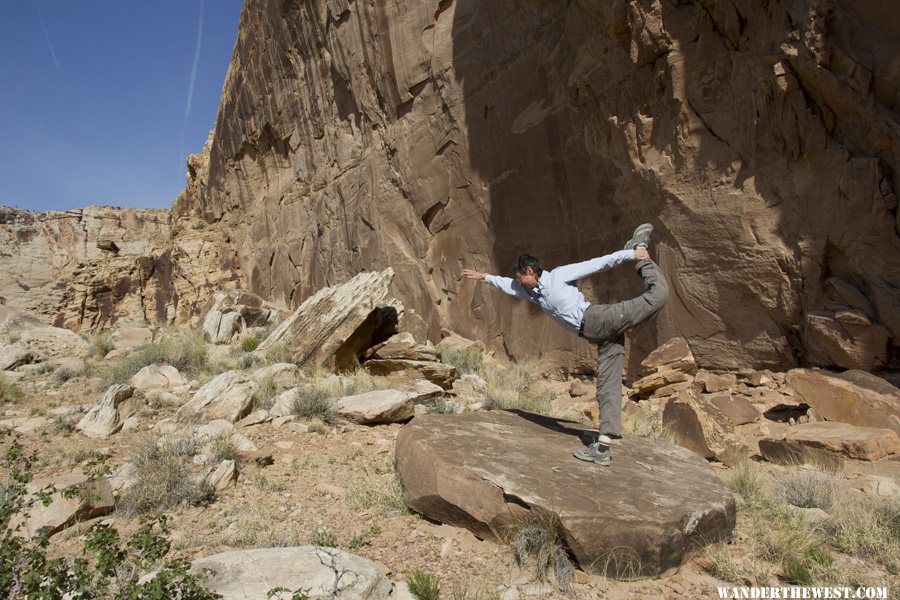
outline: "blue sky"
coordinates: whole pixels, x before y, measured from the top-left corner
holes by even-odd
[[[200,150],[214,124],[224,79],[237,36],[238,23],[243,0],[5,0],[0,7],[0,204],[38,211],[61,210],[96,204],[135,207],[169,207],[185,184],[185,157]]]

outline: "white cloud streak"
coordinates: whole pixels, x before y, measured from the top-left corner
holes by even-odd
[[[191,70],[185,116],[185,122],[190,113],[195,82],[202,42],[203,26],[204,0],[200,1],[200,15],[198,25],[198,32],[193,61]]]
[[[60,68],[54,48],[50,39],[50,37],[40,10],[37,0],[34,0],[34,5],[37,11],[38,17],[50,51],[52,58],[58,72]]]

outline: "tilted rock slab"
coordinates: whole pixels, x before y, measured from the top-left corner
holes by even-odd
[[[887,428],[900,435],[900,390],[881,378],[862,371],[854,370],[838,374],[809,369],[792,369],[786,376],[787,383],[792,386],[800,398],[828,421],[836,421],[864,427]]]
[[[122,428],[125,416],[118,411],[119,406],[134,396],[135,389],[131,386],[122,384],[114,384],[108,388],[99,404],[91,408],[85,416],[76,424],[75,428],[87,436],[93,438],[107,437],[116,433]]]
[[[309,599],[330,598],[342,600],[386,600],[393,586],[373,561],[336,549],[312,546],[271,548],[231,551],[202,558],[192,562],[192,571],[211,570],[207,588],[222,595],[223,600],[244,600],[248,598],[266,598],[269,590],[279,587],[295,590],[301,589]]]
[[[279,325],[254,352],[260,355],[280,342],[287,343],[292,347],[294,364],[310,363],[339,368],[352,365],[360,354],[373,344],[372,335],[380,327],[378,309],[387,307],[392,303],[385,301],[394,273],[392,267],[380,272],[363,272],[343,284],[322,289],[308,299],[288,318]],[[359,329],[359,336],[354,336]]]
[[[481,538],[501,538],[504,522],[512,516],[553,514],[559,517],[559,533],[583,569],[612,576],[658,576],[683,564],[692,550],[730,537],[735,525],[735,500],[725,484],[716,477],[706,462],[686,449],[641,438],[626,438],[614,446],[612,466],[606,468],[574,459],[571,452],[580,445],[581,425],[520,411],[491,411],[453,415],[430,415],[418,417],[400,431],[396,444],[396,465],[405,499],[411,508],[434,520],[470,529]]]

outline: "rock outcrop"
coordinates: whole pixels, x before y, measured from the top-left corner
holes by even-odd
[[[744,2],[592,1],[513,7],[469,0],[393,5],[321,1],[253,2],[245,8],[209,155],[208,181],[194,209],[210,223],[232,232],[248,290],[293,307],[316,290],[364,269],[394,268],[398,274],[391,293],[421,317],[434,340],[443,325],[517,356],[561,350],[585,355],[587,347],[537,313],[461,276],[464,265],[504,274],[515,255],[528,251],[554,266],[618,249],[638,222],[656,224],[654,253],[671,282],[669,306],[634,338],[631,373],[646,350],[678,333],[688,340],[701,366],[721,369],[812,364],[874,368],[895,356],[900,325],[900,245],[895,177],[900,164],[896,118],[899,84],[891,5],[854,0],[767,5]],[[625,269],[588,280],[583,288],[597,301],[618,300],[638,292],[638,280]],[[866,336],[844,352],[831,348],[862,326]],[[867,325],[847,310],[865,304]],[[817,314],[836,321],[820,327]]]
[[[468,528],[481,538],[500,538],[509,518],[548,515],[558,518],[559,533],[583,569],[615,576],[655,576],[681,565],[694,549],[730,537],[735,524],[735,499],[703,460],[681,447],[633,437],[612,446],[613,460],[610,468],[577,461],[571,456],[582,432],[580,425],[529,413],[492,411],[487,412],[417,417],[398,434],[396,450],[396,466],[408,506],[434,520]]]

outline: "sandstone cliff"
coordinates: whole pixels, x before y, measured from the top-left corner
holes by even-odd
[[[88,209],[62,215],[4,212],[4,286],[1,294],[73,327],[98,327],[116,317],[187,321],[212,288],[241,286],[290,309],[319,289],[360,272],[394,267],[393,293],[414,315],[406,325],[435,340],[444,326],[511,354],[585,358],[591,350],[530,307],[461,277],[464,265],[505,275],[514,256],[527,250],[551,267],[617,250],[636,224],[647,220],[656,226],[655,255],[671,281],[672,300],[657,320],[634,336],[630,371],[656,342],[678,335],[688,339],[700,365],[710,368],[785,367],[802,364],[869,369],[900,366],[900,240],[894,174],[900,166],[900,46],[895,37],[900,18],[890,3],[859,0],[797,0],[776,4],[736,0],[585,0],[569,3],[525,2],[503,5],[468,0],[360,3],[349,0],[249,0],[245,7],[212,141],[189,161],[189,184],[173,206],[174,218]],[[615,301],[639,292],[639,281],[625,268],[587,280],[582,288],[595,301]],[[117,238],[98,224],[119,219],[141,233]]]
[[[232,233],[246,285],[263,296],[294,307],[319,288],[366,269],[395,268],[395,294],[418,313],[433,338],[444,325],[518,355],[587,349],[534,310],[460,277],[464,265],[504,274],[515,255],[528,250],[552,266],[618,249],[637,223],[648,220],[658,228],[656,252],[674,290],[669,307],[634,340],[643,349],[676,334],[688,338],[699,362],[707,367],[788,366],[803,361],[878,369],[887,363],[890,343],[900,341],[900,259],[894,173],[899,167],[900,52],[897,11],[887,2],[802,0],[773,4],[746,0],[523,2],[502,4],[469,0],[359,3],[348,0],[259,0],[246,3],[211,148],[208,186],[201,191],[199,209],[205,219]],[[637,292],[637,278],[626,269],[588,281],[586,292],[601,302]]]

